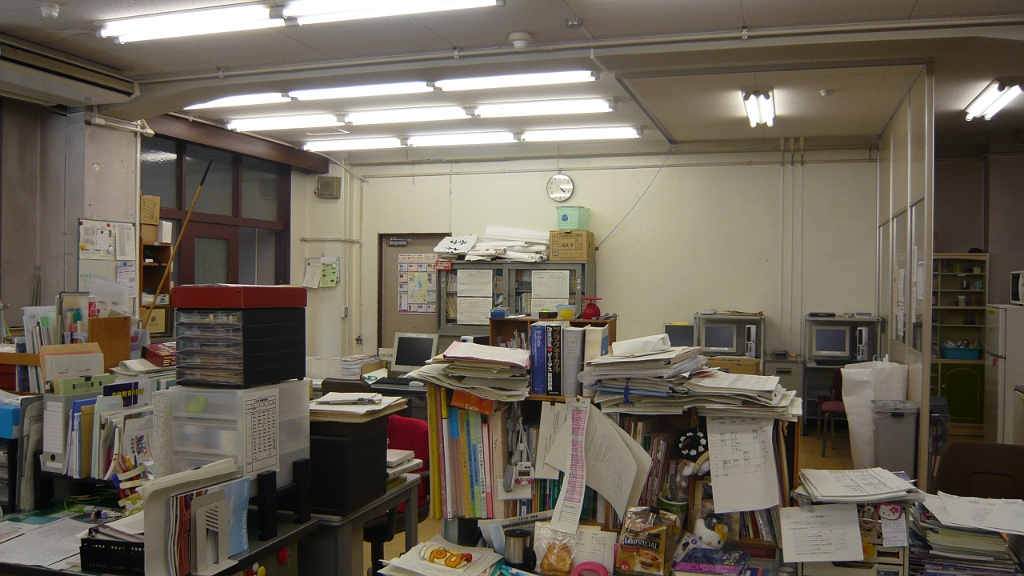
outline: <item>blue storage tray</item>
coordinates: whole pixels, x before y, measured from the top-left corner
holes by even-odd
[[[942,349],[944,358],[948,359],[969,360],[976,360],[981,358],[982,348],[977,348],[942,347]]]

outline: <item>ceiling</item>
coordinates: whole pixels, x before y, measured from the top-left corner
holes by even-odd
[[[936,141],[982,144],[994,139],[1015,139],[1024,122],[1024,97],[1014,102],[991,121],[964,122],[962,110],[991,79],[1024,77],[1024,0],[505,0],[504,6],[123,44],[96,36],[97,20],[235,3],[223,0],[63,0],[57,19],[43,18],[38,0],[4,0],[0,5],[0,32],[107,66],[140,83],[140,95],[128,103],[102,107],[103,114],[133,120],[182,110],[185,106],[230,95],[413,80],[425,81],[526,72],[587,69],[599,74],[597,82],[557,86],[452,92],[199,110],[186,114],[217,123],[244,117],[322,112],[339,113],[411,106],[472,105],[523,100],[598,97],[615,99],[616,109],[610,113],[502,119],[480,119],[267,132],[263,135],[291,143],[339,137],[359,137],[616,125],[641,127],[641,141],[563,145],[522,143],[458,149],[409,149],[331,154],[354,164],[499,157],[664,152],[671,145],[684,149],[778,149],[781,139],[802,139],[809,146],[860,146],[873,144],[914,80],[928,66],[935,74]],[[775,126],[751,128],[744,115],[740,90],[774,90],[777,114]],[[533,34],[533,43],[523,51],[514,50],[507,37],[518,30]],[[582,19],[582,27],[567,27],[568,18]]]

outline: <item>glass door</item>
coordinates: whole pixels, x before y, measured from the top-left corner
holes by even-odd
[[[182,284],[238,283],[239,275],[239,235],[237,227],[197,222],[190,222],[184,231],[180,253],[180,280]]]

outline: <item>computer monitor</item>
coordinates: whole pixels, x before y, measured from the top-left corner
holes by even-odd
[[[734,355],[738,354],[737,340],[738,324],[727,324],[707,323],[705,322],[701,324],[700,336],[701,336],[700,342],[704,351],[727,355]]]
[[[394,358],[391,368],[391,372],[402,373],[407,373],[425,365],[436,353],[437,348],[438,334],[394,333]]]
[[[671,346],[695,346],[695,327],[688,323],[667,323],[664,328],[665,333],[668,335]]]
[[[849,358],[851,353],[850,340],[850,328],[846,326],[813,326],[812,331],[812,347],[811,354],[812,358]]]

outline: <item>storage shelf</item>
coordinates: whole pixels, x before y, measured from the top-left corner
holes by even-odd
[[[949,327],[972,328],[985,328],[985,325],[981,324],[951,324],[945,323],[937,324],[933,323],[932,327],[938,328]]]
[[[979,273],[967,272],[933,272],[933,275],[946,276],[987,276],[984,272]]]
[[[986,360],[982,359],[958,359],[934,358],[931,359],[933,363],[956,364],[984,364]]]
[[[982,306],[933,306],[932,309],[947,310],[984,310],[988,307]]]

